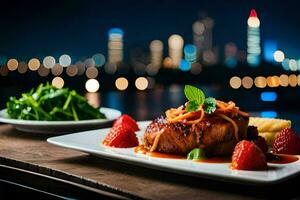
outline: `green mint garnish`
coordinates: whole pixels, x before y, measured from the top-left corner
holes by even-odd
[[[199,89],[195,87],[190,85],[186,85],[184,89],[184,93],[186,97],[189,101],[188,106],[187,104],[186,110],[189,112],[197,111],[202,104],[203,104],[205,100],[205,96],[202,90]]]
[[[186,97],[189,101],[187,105],[186,110],[189,112],[197,111],[201,105],[204,105],[204,109],[205,113],[212,114],[216,109],[216,99],[211,97],[205,98],[205,96],[202,90],[190,85],[186,85],[184,89],[184,93]]]
[[[190,112],[197,111],[199,109],[199,105],[196,101],[192,100],[194,101],[189,101],[189,102],[186,108],[186,111]]]
[[[203,104],[205,100],[205,96],[202,90],[199,89],[195,87],[190,85],[186,85],[184,89],[184,91],[186,98],[190,101],[194,101],[200,105],[202,105]]]
[[[196,148],[194,149],[188,153],[187,158],[187,160],[195,160],[204,159],[206,158],[204,150],[199,148]]]

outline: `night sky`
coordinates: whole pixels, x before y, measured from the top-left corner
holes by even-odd
[[[33,57],[42,57],[48,55],[59,56],[66,53],[78,58],[84,56],[89,57],[98,52],[106,54],[107,48],[107,31],[112,27],[118,27],[123,28],[125,35],[125,48],[140,46],[146,48],[150,41],[154,39],[160,39],[166,42],[170,34],[177,33],[182,35],[187,43],[192,43],[192,23],[199,18],[199,11],[207,11],[209,16],[215,18],[214,39],[214,44],[222,50],[225,43],[234,42],[242,49],[246,49],[246,35],[247,19],[251,8],[255,8],[261,21],[261,30],[262,40],[269,39],[277,40],[279,48],[283,50],[291,58],[300,58],[300,19],[299,14],[300,4],[295,1],[273,1],[269,0],[251,1],[227,1],[223,0],[215,1],[186,0],[182,1],[168,1],[164,0],[140,1],[135,0],[119,1],[114,0],[100,1],[63,0],[59,1],[38,1],[28,0],[23,2],[13,1],[1,1],[0,17],[1,21],[0,44],[0,55],[17,58],[25,61]]]

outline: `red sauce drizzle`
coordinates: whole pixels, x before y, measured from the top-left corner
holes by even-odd
[[[186,159],[186,156],[180,155],[171,154],[155,152],[152,152],[143,145],[141,145],[136,147],[135,147],[134,151],[136,152],[134,153],[139,153],[144,154],[148,156],[161,158],[176,159]],[[286,164],[298,161],[300,159],[296,156],[291,155],[277,154],[267,153],[266,155],[267,161],[268,163],[279,164]],[[230,163],[231,161],[231,157],[212,157],[208,158],[199,160],[194,160],[195,162],[206,163],[213,163],[217,164],[218,163]]]
[[[278,154],[267,153],[266,155],[267,161],[268,163],[279,164],[286,164],[298,161],[300,159],[297,157],[292,155]]]

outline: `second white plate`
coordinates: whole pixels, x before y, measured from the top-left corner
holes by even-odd
[[[26,132],[36,133],[53,134],[60,134],[68,132],[68,133],[72,132],[76,132],[84,130],[100,128],[109,126],[113,120],[117,119],[121,114],[121,112],[117,110],[103,107],[99,110],[106,115],[107,119],[94,119],[90,120],[70,121],[45,121],[27,120],[11,119],[7,114],[5,109],[0,111],[0,122],[11,124],[17,129]]]

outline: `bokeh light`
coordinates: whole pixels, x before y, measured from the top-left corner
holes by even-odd
[[[242,84],[244,88],[249,89],[253,86],[253,79],[251,77],[247,76],[245,76],[242,80]]]
[[[163,42],[159,40],[155,40],[151,41],[151,42],[149,47],[151,51],[156,51],[154,52],[158,51],[159,51],[159,52],[163,50]]]
[[[52,69],[51,67],[51,72],[54,76],[58,76],[62,74],[63,72],[63,67],[61,65],[57,63],[57,65],[56,63]]]
[[[191,68],[191,63],[184,59],[182,59],[180,63],[179,68],[183,71],[189,71]]]
[[[285,57],[284,53],[280,50],[276,50],[273,55],[275,61],[278,62],[282,62],[285,58]]]
[[[70,66],[66,68],[66,74],[71,77],[73,77],[77,75],[78,71],[78,69],[76,65],[70,65]]]
[[[11,58],[13,59],[9,59],[7,63],[7,67],[9,71],[15,71],[18,67],[18,63],[17,59]]]
[[[281,76],[280,74],[279,81],[280,86],[285,87],[287,87],[289,84],[289,79],[288,75],[284,74],[282,74]]]
[[[123,77],[120,77],[116,79],[115,84],[115,85],[118,90],[122,90],[122,91],[127,89],[129,84],[127,79]]]
[[[103,54],[99,53],[98,54],[94,54],[92,57],[93,61],[94,59],[95,65],[96,67],[100,67],[104,65],[106,61],[105,56]]]
[[[42,65],[41,65],[38,70],[39,71],[37,71],[40,76],[44,77],[48,76],[49,72],[50,74],[50,69],[48,68],[46,68]]]
[[[178,34],[174,34],[170,36],[168,40],[168,42],[169,48],[174,49],[182,49],[183,47],[184,42],[183,38],[179,35]]]
[[[64,82],[63,78],[59,77],[54,77],[52,81],[52,85],[57,88],[63,88],[64,84]]]
[[[241,87],[242,82],[240,77],[234,76],[233,78],[232,76],[229,82],[230,86],[234,89],[237,89]]]
[[[89,92],[97,92],[99,90],[100,86],[99,82],[95,79],[90,79],[86,81],[85,86],[86,90]]]
[[[254,83],[257,88],[265,88],[267,84],[267,82],[266,78],[262,76],[259,76],[255,78]]]
[[[297,77],[298,86],[300,86],[300,73]]]
[[[202,71],[202,65],[200,63],[196,62],[192,64],[191,67],[191,71],[190,69],[191,74],[196,75],[200,74]]]
[[[198,35],[202,35],[203,34],[205,30],[205,26],[202,22],[198,21],[194,22],[194,23],[192,27],[194,34]]]
[[[101,97],[99,92],[94,92],[92,93],[88,92],[85,95],[87,100],[89,101],[87,102],[95,108],[99,108],[100,107]]]
[[[282,64],[283,69],[288,70],[289,70],[289,60],[290,59],[286,58],[282,61],[281,65]]]
[[[39,69],[40,65],[40,61],[36,58],[33,58],[29,60],[28,65],[28,66],[31,71],[35,71]]]
[[[297,71],[298,67],[297,66],[297,61],[294,59],[290,59],[289,62],[289,69],[292,71]]]
[[[53,67],[54,67],[54,66],[56,63],[56,61],[54,57],[50,56],[46,56],[43,60],[43,66],[44,64],[45,68],[49,68],[49,69]]]
[[[97,77],[98,75],[98,69],[95,67],[91,67],[87,68],[86,72],[86,76],[90,79],[93,79]]]
[[[20,74],[23,74],[27,72],[28,68],[27,64],[25,62],[21,61],[20,63],[19,61],[18,69],[17,69]]]
[[[120,38],[118,37],[122,38],[124,35],[124,31],[122,29],[118,28],[111,28],[108,32],[108,37],[111,38]]]
[[[163,66],[167,68],[172,68],[173,64],[173,62],[171,58],[170,57],[166,57],[163,61]]]
[[[280,80],[278,76],[271,76],[267,77],[267,85],[270,87],[278,87],[280,84]]]
[[[90,58],[89,58],[85,60],[84,63],[86,68],[95,67],[96,64],[95,63],[94,59]]]
[[[289,77],[289,85],[292,87],[296,87],[298,83],[297,76],[295,74],[291,74]]]
[[[170,36],[168,40],[169,51],[169,55],[172,60],[172,67],[178,67],[180,64],[182,57],[183,51],[182,51],[184,43],[184,42],[183,38],[180,35],[174,34]]]
[[[143,90],[147,89],[149,82],[148,84],[148,80],[144,77],[140,77],[135,80],[135,85],[138,90]]]
[[[185,60],[186,60],[191,63],[194,63],[196,61],[197,57],[197,49],[195,45],[191,44],[187,44],[186,46],[185,44],[184,51],[184,56]]]
[[[63,56],[62,54],[59,58],[59,63],[62,67],[66,67],[70,65],[71,65],[71,57],[69,55],[65,54]]]
[[[79,62],[75,62],[77,63],[75,64],[77,68],[77,74],[79,75],[83,75],[84,74],[86,69],[84,63],[80,61],[77,61]]]
[[[257,18],[252,17],[248,18],[248,22],[247,20],[249,26],[255,28],[259,27],[260,25],[260,20]]]
[[[5,66],[0,67],[0,74],[3,76],[7,76],[9,71],[7,65],[3,65]]]

